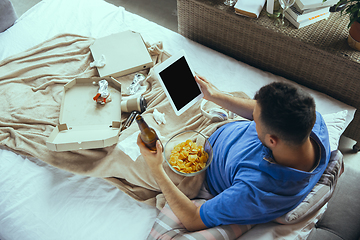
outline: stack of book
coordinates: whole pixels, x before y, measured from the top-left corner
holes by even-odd
[[[296,28],[301,28],[309,25],[324,19],[327,19],[330,15],[330,7],[336,4],[339,0],[328,0],[324,2],[321,0],[296,0],[294,5],[288,9],[285,13],[285,18],[289,20]]]

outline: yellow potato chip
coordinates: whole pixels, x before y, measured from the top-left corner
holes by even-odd
[[[196,146],[198,145],[189,139],[177,145],[174,148],[171,152],[169,163],[178,171],[185,173],[191,173],[199,171],[205,167],[208,159],[208,154],[204,151],[203,146]]]
[[[188,159],[190,162],[195,162],[197,160],[198,156],[196,155],[190,155],[189,154]]]

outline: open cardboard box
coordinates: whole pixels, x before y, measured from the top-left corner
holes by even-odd
[[[84,149],[103,148],[117,143],[120,132],[121,122],[121,83],[111,77],[96,77],[92,78],[78,78],[71,81],[64,86],[63,98],[60,111],[59,124],[52,132],[47,140],[46,144],[49,149],[55,151],[66,151]],[[108,87],[110,94],[111,101],[103,105],[96,103],[93,99],[99,89],[98,82],[103,79],[108,80]]]

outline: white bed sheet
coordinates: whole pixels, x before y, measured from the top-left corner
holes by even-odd
[[[0,240],[26,239],[145,239],[150,230],[158,211],[153,208],[135,201],[104,180],[75,175],[55,168],[44,163],[37,159],[28,159],[4,149],[0,149],[0,225]],[[222,90],[226,91],[241,90],[252,97],[260,87],[272,81],[286,81],[285,79],[252,67],[189,40],[176,33],[118,7],[99,0],[43,0],[19,18],[15,25],[6,31],[0,34],[0,60],[34,46],[60,33],[72,33],[97,38],[121,31],[130,30],[140,32],[145,41],[152,43],[162,41],[166,50],[172,54],[184,48],[196,72],[206,77]],[[317,110],[323,114],[337,112],[344,109],[348,110],[347,124],[351,121],[355,112],[354,108],[330,98],[326,95],[309,90],[316,100]]]
[[[72,239],[76,240],[83,239],[146,239],[157,216],[158,210],[143,203],[137,202],[104,180],[99,178],[79,176],[53,167],[34,159],[30,160],[9,151],[3,150],[0,153],[0,170],[1,174],[0,183],[0,239],[5,240],[21,239],[26,240]]]

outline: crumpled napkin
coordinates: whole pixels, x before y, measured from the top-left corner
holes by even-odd
[[[156,109],[154,109],[153,113],[153,117],[155,120],[159,125],[161,124],[165,124],[166,122],[165,117],[165,113],[162,113],[160,112]]]
[[[95,67],[93,66],[98,67],[100,68],[105,66],[106,64],[106,59],[104,55],[101,55],[100,59],[96,60],[94,60],[94,61],[90,63],[90,67]]]

